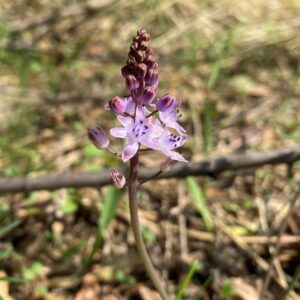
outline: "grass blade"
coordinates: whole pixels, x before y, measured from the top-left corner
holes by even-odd
[[[198,260],[196,260],[192,262],[192,263],[189,270],[182,283],[177,294],[176,295],[176,300],[181,300],[185,292],[188,285],[192,279],[195,273],[195,272],[199,272],[202,268],[202,266]]]
[[[27,279],[14,277],[0,277],[0,281],[5,281],[11,283],[18,283],[16,284],[20,283],[19,284],[27,283],[28,281]]]
[[[207,231],[211,231],[213,228],[213,223],[212,218],[208,209],[205,196],[202,189],[201,188],[193,177],[187,177],[186,182],[187,187],[188,191],[196,206],[203,219],[204,224]]]
[[[13,222],[12,223],[7,225],[0,228],[0,237],[1,237],[9,232],[15,228],[20,225],[21,221],[19,220],[17,220]]]
[[[115,215],[120,196],[121,191],[114,188],[115,187],[110,186],[108,191],[105,196],[101,212],[101,216],[99,222],[99,229],[102,233],[103,234],[108,225],[114,217]]]

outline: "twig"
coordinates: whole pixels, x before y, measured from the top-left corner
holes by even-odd
[[[188,164],[179,164],[175,166],[169,171],[163,173],[154,179],[173,178],[181,178],[189,176],[193,176],[206,175],[214,177],[226,171],[233,170],[238,170],[252,168],[256,168],[264,165],[287,164],[300,160],[300,147],[262,152],[250,151],[243,154],[235,155],[231,155],[214,159],[208,159],[196,162],[192,162]],[[106,170],[96,173],[88,173],[70,172],[32,177],[27,176],[23,177],[5,178],[0,178],[0,193],[7,193],[28,192],[38,190],[55,190],[61,188],[67,188],[72,187],[76,188],[89,187],[100,187],[110,184],[110,171]],[[153,176],[158,170],[155,168],[145,168],[140,170],[139,174],[139,178],[142,182]]]

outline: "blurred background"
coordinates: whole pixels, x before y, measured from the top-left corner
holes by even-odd
[[[87,139],[86,128],[100,125],[107,130],[117,122],[102,106],[114,96],[127,94],[120,70],[125,63],[132,38],[141,27],[150,33],[160,68],[159,96],[170,93],[182,102],[182,121],[190,137],[181,152],[191,161],[244,152],[249,149],[260,150],[282,149],[299,144],[300,88],[300,2],[296,0],[257,0],[234,2],[230,0],[192,0],[132,1],[118,0],[70,1],[31,0],[0,1],[0,176],[5,177],[45,175],[52,172],[74,171],[94,172],[121,166],[112,155],[95,148]],[[155,181],[144,186],[140,193],[140,212],[143,234],[154,263],[158,267],[171,292],[176,293],[189,272],[191,278],[178,299],[257,299],[264,283],[280,225],[287,215],[294,184],[285,165],[274,167],[267,166],[254,170],[226,172],[217,178],[193,177]],[[2,194],[0,200],[0,294],[3,299],[106,299],[159,299],[151,284],[137,255],[129,221],[127,191],[118,192],[107,186],[98,190],[89,188],[80,189],[68,188],[51,191],[10,194]],[[264,299],[282,299],[290,286],[292,291],[286,299],[299,299],[300,231],[300,205],[293,210],[280,252],[275,259],[276,271]],[[142,165],[154,167],[162,156],[156,153],[141,158]],[[294,164],[293,177],[300,178],[299,164]],[[116,151],[122,147],[117,140]]]

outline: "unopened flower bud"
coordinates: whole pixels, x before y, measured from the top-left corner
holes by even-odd
[[[153,55],[148,55],[145,62],[147,65],[147,66],[152,67],[154,67],[152,66],[156,63],[155,56]]]
[[[128,67],[129,66],[124,66],[123,68],[122,66],[121,72],[124,78],[125,78],[130,75],[130,73]]]
[[[150,36],[144,28],[143,28],[139,30],[138,29],[137,33],[139,40],[141,40],[148,41],[150,38]]]
[[[180,103],[176,101],[175,97],[172,96],[168,94],[166,94],[166,95],[162,97],[158,100],[156,104],[156,108],[157,110],[162,112],[171,111],[177,108],[180,104]]]
[[[126,183],[126,180],[123,174],[116,170],[112,170],[111,173],[111,179],[113,184],[115,188],[119,189],[123,188]]]
[[[104,130],[100,127],[97,127],[93,129],[88,129],[88,134],[89,138],[97,148],[101,149],[102,148],[107,148],[109,144],[109,141],[107,136]]]
[[[140,98],[141,98],[142,104],[149,105],[155,97],[156,96],[157,88],[156,88],[152,86],[147,86],[144,90]]]
[[[139,46],[137,42],[133,42],[130,47],[131,52],[132,51],[136,51],[137,50]]]
[[[143,51],[139,50],[141,51],[135,51],[134,53],[135,57],[138,62],[142,62],[146,57],[146,53],[147,52]]]
[[[136,76],[139,78],[144,78],[147,72],[147,66],[145,64],[141,63],[136,67]]]
[[[129,74],[126,78],[126,82],[127,88],[131,91],[137,89],[139,87],[139,83],[137,79],[134,77],[136,76],[130,75]]]
[[[110,100],[109,102],[109,106],[111,110],[117,114],[122,114],[124,113],[126,109],[126,105],[125,101],[121,98],[117,96]]]
[[[133,58],[132,54],[127,61],[127,66],[128,64],[129,69],[135,69],[138,63],[137,62],[135,58],[134,56]]]
[[[147,85],[157,85],[158,81],[158,71],[153,69],[149,69],[145,77],[145,81]]]
[[[146,51],[147,55],[154,55],[154,50],[153,49],[149,47]]]
[[[145,50],[149,48],[149,46],[150,46],[148,41],[142,41],[140,45],[140,49]]]

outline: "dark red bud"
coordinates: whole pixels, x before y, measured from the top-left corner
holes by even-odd
[[[135,42],[131,44],[130,49],[130,50],[135,51],[138,49],[138,44],[139,43]]]
[[[142,62],[146,57],[146,52],[144,51],[140,51],[142,50],[135,52],[135,57],[138,62]]]
[[[136,76],[130,75],[129,74],[126,78],[126,82],[127,88],[131,91],[137,89],[139,87],[139,83],[137,79],[134,77]]]
[[[158,68],[158,63],[155,62],[152,67],[152,68],[157,70]]]
[[[133,67],[137,65],[137,61],[136,61],[135,57],[130,55],[128,61],[127,59],[127,64],[129,67]]]
[[[149,42],[145,41],[142,41],[139,48],[143,50],[144,50],[148,49],[150,45],[149,46]]]
[[[144,64],[143,63],[139,64],[136,68],[136,72],[135,72],[137,76],[137,78],[144,78],[147,72],[147,66]]]
[[[157,85],[158,81],[158,71],[151,69],[149,69],[145,77],[145,81],[147,85]]]
[[[138,30],[137,32],[137,36],[139,39],[147,41],[150,40],[150,36],[145,29],[141,28],[143,29]]]
[[[141,98],[142,104],[149,105],[155,97],[157,92],[157,88],[156,88],[152,86],[147,86],[144,90],[141,96]]]
[[[130,74],[129,70],[127,66],[123,66],[125,67],[122,67],[121,72],[124,78],[126,78],[129,74],[130,76]]]
[[[147,66],[152,68],[153,66],[156,62],[155,56],[151,55],[148,55],[145,60],[145,62],[147,65]]]

